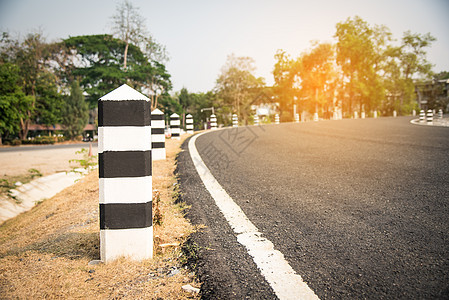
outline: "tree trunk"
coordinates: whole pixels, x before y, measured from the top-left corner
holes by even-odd
[[[124,55],[124,68],[126,72],[127,66],[127,56],[129,44],[128,40],[126,43]]]

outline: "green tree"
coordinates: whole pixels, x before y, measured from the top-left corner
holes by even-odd
[[[89,114],[88,110],[88,106],[85,100],[81,89],[78,81],[73,81],[71,85],[70,94],[66,99],[63,109],[62,125],[64,126],[66,136],[73,140],[76,137],[82,134],[84,128],[88,121]]]
[[[240,119],[247,125],[249,115],[251,115],[251,105],[261,102],[265,95],[264,92],[265,83],[262,77],[257,78],[253,74],[255,70],[254,64],[254,60],[248,57],[237,57],[233,55],[228,56],[227,61],[222,70],[221,74],[217,80],[216,88],[220,102],[221,100],[222,117],[229,121],[232,113],[236,113]]]
[[[298,93],[297,87],[299,79],[298,74],[299,62],[293,59],[283,50],[278,50],[275,56],[276,62],[272,73],[274,78],[273,92],[275,100],[279,103],[279,107],[281,116],[284,120],[290,120],[288,116],[292,116],[292,106],[295,102],[296,97]]]
[[[20,129],[20,120],[25,118],[25,114],[32,102],[33,98],[25,95],[19,83],[20,79],[18,66],[13,64],[0,62],[0,137],[0,146],[2,143],[2,139],[9,134],[16,134]]]
[[[64,40],[65,47],[70,51],[73,59],[70,68],[71,72],[66,74],[67,78],[80,78],[80,86],[88,93],[87,100],[93,109],[97,104],[97,100],[102,96],[121,85],[126,83],[148,95],[152,95],[154,107],[157,105],[157,98],[161,95],[167,95],[172,86],[170,80],[170,76],[167,72],[164,65],[158,62],[150,60],[145,55],[138,47],[130,43],[128,46],[127,63],[127,67],[126,71],[121,68],[123,61],[123,53],[125,46],[124,42],[109,35],[91,35],[87,36],[80,36],[74,37]]]

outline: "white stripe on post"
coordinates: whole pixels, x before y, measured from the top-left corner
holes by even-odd
[[[186,128],[187,134],[192,134],[194,133],[193,116],[190,114],[189,113],[186,117]]]
[[[180,138],[180,119],[178,114],[174,113],[170,116],[170,122],[171,138],[179,140]]]
[[[100,98],[98,103],[99,161],[100,250],[100,254],[102,262],[108,262],[122,256],[126,256],[136,260],[153,258],[152,196],[151,130],[151,115],[150,111],[151,103],[150,99],[126,85],[122,86]]]
[[[158,109],[156,109],[151,112],[151,130],[152,152],[152,161],[161,160],[166,160],[165,135],[165,128],[164,113]]]
[[[217,121],[215,113],[214,115],[213,113],[210,117],[211,126],[211,130],[216,130],[217,128]]]

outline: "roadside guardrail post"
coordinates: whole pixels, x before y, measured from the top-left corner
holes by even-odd
[[[210,117],[211,126],[211,130],[216,130],[217,128],[217,121],[215,113],[214,115],[213,113]]]
[[[433,124],[433,111],[429,109],[427,112],[427,124],[429,124],[429,125]]]
[[[254,125],[259,125],[259,118],[257,114],[254,116]]]
[[[170,123],[171,139],[179,140],[180,138],[180,118],[178,114],[174,113],[170,116]]]
[[[232,117],[232,127],[238,127],[238,118],[237,114],[233,114]]]
[[[152,199],[152,170],[151,147],[151,103],[150,99],[125,84],[107,94],[98,100],[98,130],[99,142],[98,146],[99,158],[99,203],[100,225],[100,259],[104,262],[108,262],[122,256],[127,256],[132,259],[139,260],[152,258],[153,254]]]
[[[192,134],[194,133],[193,116],[190,114],[189,113],[186,117],[186,130],[187,134]]]
[[[165,126],[164,113],[158,109],[156,109],[151,112],[151,131],[152,153],[152,161],[161,160],[166,160],[165,137]]]
[[[423,123],[426,122],[426,117],[425,112],[424,110],[420,110],[419,122]]]

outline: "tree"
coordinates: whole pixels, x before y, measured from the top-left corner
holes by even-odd
[[[147,35],[143,17],[138,13],[138,8],[134,7],[130,1],[126,0],[125,1],[117,5],[116,14],[112,16],[113,24],[113,33],[120,39],[125,43],[123,65],[125,71],[127,68],[127,61],[128,51],[130,43],[132,43],[137,46],[144,36]]]
[[[99,98],[122,84],[126,83],[146,94],[150,95],[155,108],[157,104],[157,98],[161,95],[165,95],[171,88],[170,76],[167,72],[164,65],[158,62],[149,60],[139,48],[133,44],[128,44],[128,63],[126,73],[121,67],[123,60],[123,49],[126,47],[124,42],[109,35],[90,35],[88,36],[82,36],[72,37],[63,41],[63,42],[72,55],[70,73],[66,75],[71,78],[81,78],[80,85],[88,94],[87,100],[90,104],[91,108],[95,107]]]
[[[88,110],[88,106],[84,99],[84,97],[78,81],[73,81],[71,85],[70,95],[66,97],[66,100],[64,104],[63,111],[62,124],[64,127],[66,136],[73,140],[76,137],[82,134],[84,128],[88,121],[89,114]]]
[[[279,103],[280,107],[279,106],[281,118],[286,111],[290,116],[292,115],[291,110],[292,104],[297,94],[297,85],[299,80],[298,75],[298,71],[299,65],[297,60],[291,59],[289,55],[283,50],[278,50],[275,56],[276,62],[272,73],[274,78],[273,92],[278,103]]]
[[[254,64],[254,60],[248,57],[237,57],[233,55],[229,55],[226,63],[222,69],[222,73],[217,80],[216,89],[220,99],[225,106],[221,109],[231,108],[233,113],[237,114],[240,120],[243,120],[247,125],[248,117],[251,113],[251,105],[261,101],[264,96],[263,90],[265,85],[263,78],[258,78],[253,75],[255,69]],[[225,111],[226,114],[230,115],[230,111]]]
[[[42,33],[38,32],[28,34],[22,42],[18,40],[9,39],[2,39],[2,61],[15,64],[19,69],[20,86],[23,92],[28,97],[26,102],[28,106],[21,106],[23,113],[20,114],[20,126],[19,137],[25,140],[28,134],[29,127],[32,122],[49,125],[54,124],[60,120],[60,109],[62,101],[57,89],[57,79],[50,66],[51,56],[51,49],[43,37]]]
[[[0,146],[2,143],[2,138],[10,134],[16,134],[20,129],[20,120],[25,118],[25,114],[32,102],[33,98],[24,94],[19,83],[20,78],[19,75],[19,67],[10,63],[0,63],[0,138]]]
[[[301,80],[300,88],[302,97],[308,99],[309,106],[308,111],[318,113],[320,108],[329,111],[330,106],[333,106],[333,97],[335,88],[336,76],[334,52],[332,45],[328,43],[317,44],[310,52],[303,53],[298,60],[299,60],[299,76]]]

